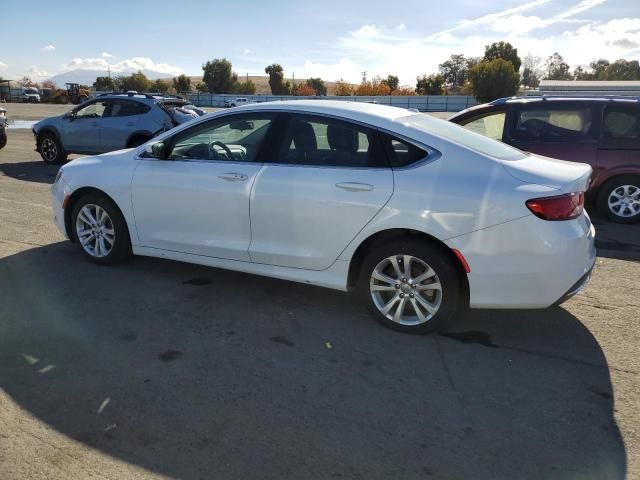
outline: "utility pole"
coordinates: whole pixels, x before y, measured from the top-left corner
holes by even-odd
[[[362,83],[366,83],[367,77],[367,71],[363,71],[362,74]]]

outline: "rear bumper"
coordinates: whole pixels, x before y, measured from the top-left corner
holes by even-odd
[[[577,219],[560,222],[552,222],[539,219],[533,215],[451,239],[446,242],[450,247],[461,251],[470,266],[469,280],[470,306],[476,308],[546,308],[565,300],[585,286],[596,259],[595,242],[595,230],[586,213]]]
[[[583,290],[587,285],[591,277],[593,266],[592,268],[569,289],[569,291],[564,294],[554,305],[559,305],[563,303]]]

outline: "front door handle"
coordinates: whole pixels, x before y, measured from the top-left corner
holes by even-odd
[[[353,182],[343,182],[335,184],[337,188],[352,192],[365,191],[369,191],[373,190],[373,186],[369,184]]]
[[[247,175],[236,173],[225,173],[218,175],[219,176],[217,177],[227,181],[244,181],[248,179]]]

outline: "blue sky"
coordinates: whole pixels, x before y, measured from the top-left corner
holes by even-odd
[[[201,64],[208,59],[227,56],[239,74],[264,74],[264,66],[274,62],[282,64],[288,77],[294,72],[296,77],[319,76],[327,80],[344,79],[358,81],[363,70],[370,75],[398,74],[402,83],[414,84],[416,75],[435,72],[438,65],[452,53],[481,56],[487,43],[506,39],[518,48],[521,57],[528,53],[544,58],[558,50],[571,65],[586,64],[594,58],[640,59],[640,0],[543,0],[488,2],[473,0],[449,0],[445,1],[405,0],[401,3],[369,1],[365,2],[325,0],[321,2],[281,1],[210,2],[193,0],[188,3],[110,0],[107,7],[96,2],[31,2],[22,4],[7,0],[0,0],[3,47],[0,51],[0,76],[15,79],[27,74],[36,81],[73,69],[110,70],[113,74],[143,68],[167,76],[183,73],[201,75]]]

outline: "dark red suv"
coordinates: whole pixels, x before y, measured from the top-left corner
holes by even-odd
[[[454,115],[449,120],[479,133],[512,145],[522,150],[560,159],[591,164],[594,171],[589,196],[597,202],[598,210],[615,222],[631,223],[640,221],[640,99],[636,97],[572,98],[562,97],[515,97],[501,99],[465,110]]]

